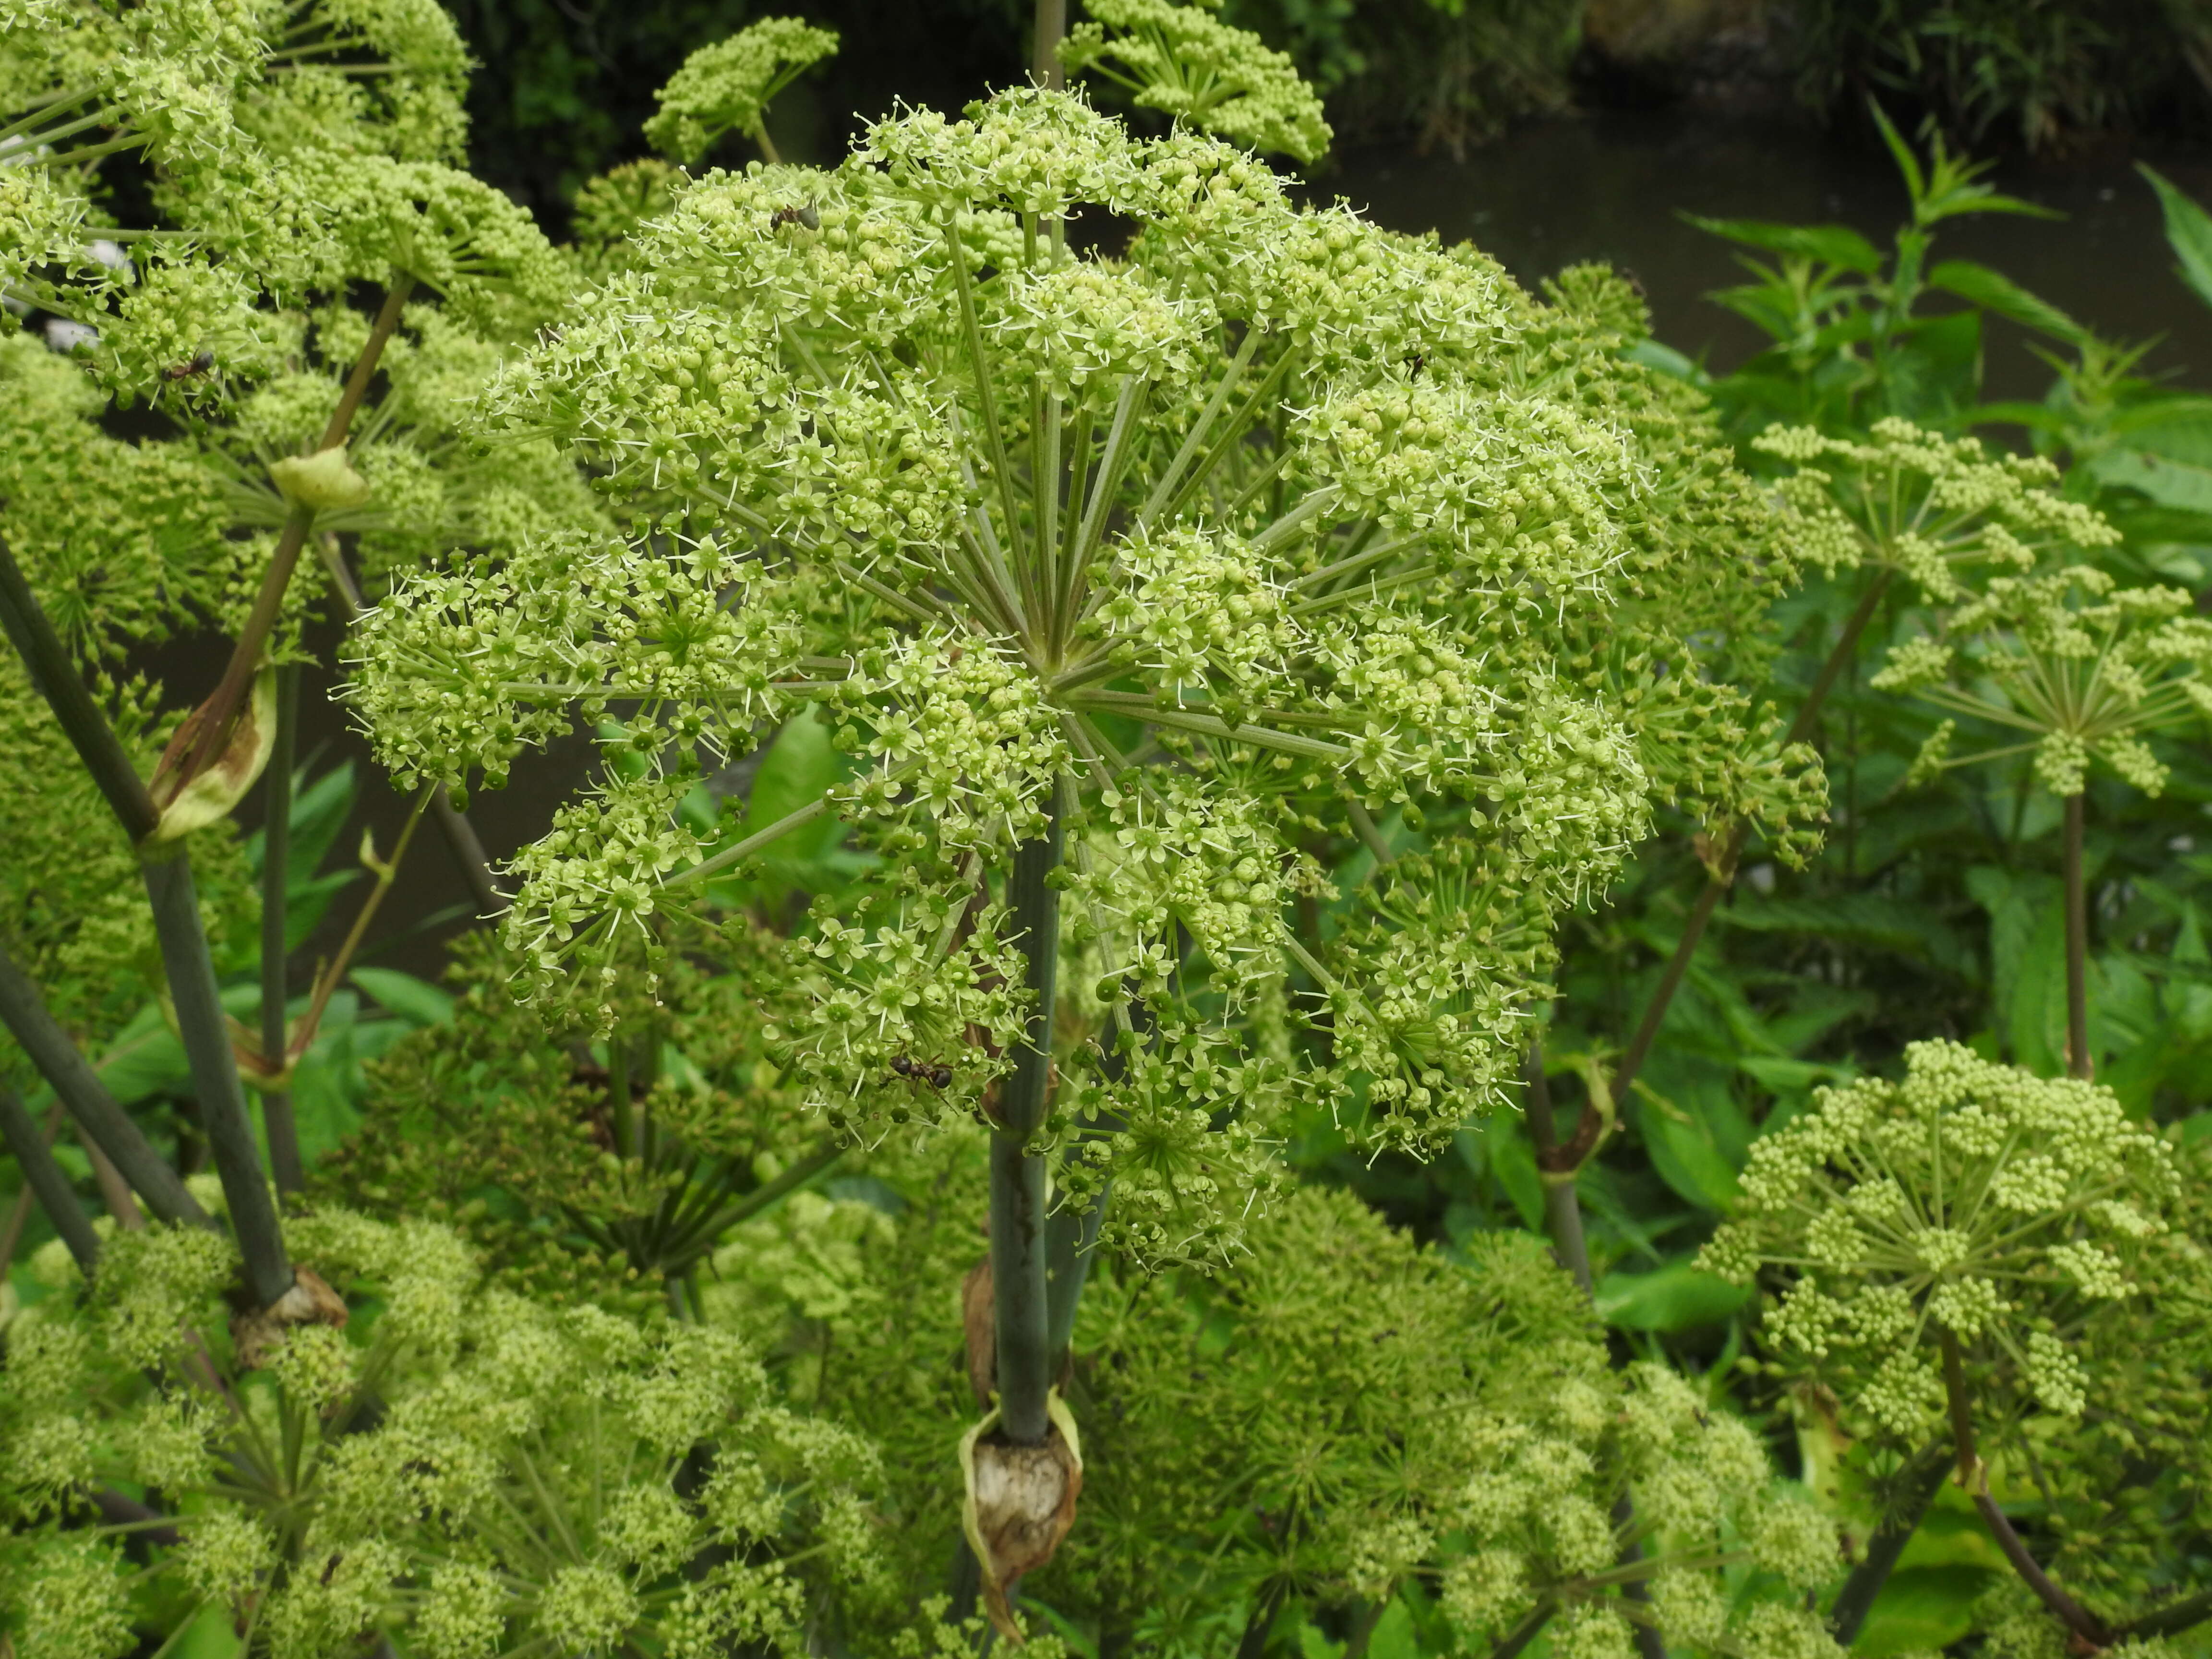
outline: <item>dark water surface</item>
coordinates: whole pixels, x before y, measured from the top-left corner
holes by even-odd
[[[1391,228],[1438,231],[1449,240],[1472,240],[1528,285],[1569,263],[1602,258],[1632,271],[1647,292],[1658,338],[1723,372],[1758,348],[1755,331],[1702,296],[1741,278],[1732,247],[1684,222],[1680,214],[1850,225],[1885,246],[1905,210],[1905,191],[1886,153],[1845,145],[1803,129],[1663,113],[1609,113],[1534,125],[1463,159],[1359,152],[1314,183],[1315,197],[1344,197]],[[2212,387],[2212,314],[2174,276],[2154,194],[2124,156],[2100,156],[1999,170],[1999,187],[2067,215],[2060,223],[1995,216],[1940,226],[1934,258],[1971,258],[1992,266],[2110,338],[2160,338],[2146,368]],[[434,977],[442,963],[441,941],[464,921],[422,925],[442,912],[470,913],[469,892],[434,829],[426,822],[377,927],[379,963]],[[555,807],[588,780],[592,750],[581,736],[517,765],[509,790],[478,796],[471,814],[495,859],[544,832]],[[387,851],[407,813],[329,696],[332,678],[324,673],[304,688],[302,755],[319,745],[323,763],[351,757],[362,784],[362,813]],[[2016,331],[1996,323],[1987,344],[1990,397],[2040,397],[2051,376]],[[159,665],[179,695],[204,696],[219,672],[226,647],[203,643],[170,652]],[[2197,199],[2212,202],[2212,156],[2198,152],[2148,158]],[[349,896],[310,951],[331,949],[352,913]]]

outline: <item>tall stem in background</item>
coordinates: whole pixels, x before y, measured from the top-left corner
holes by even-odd
[[[105,1152],[157,1217],[167,1222],[211,1224],[209,1217],[191,1196],[170,1164],[158,1154],[106,1089],[92,1066],[52,1016],[35,987],[0,945],[0,1018],[89,1140]]]
[[[1588,1296],[1594,1291],[1594,1281],[1575,1185],[1576,1170],[1553,1171],[1546,1166],[1556,1156],[1559,1143],[1544,1061],[1541,1038],[1532,1039],[1526,1066],[1525,1113],[1534,1146],[1545,1201],[1547,1229],[1553,1243],[1554,1256]]]
[[[1545,1197],[1547,1225],[1555,1255],[1588,1297],[1594,1294],[1594,1279],[1575,1184],[1580,1164],[1596,1144],[1595,1129],[1586,1146],[1579,1125],[1575,1146],[1563,1149],[1559,1142],[1540,1036],[1532,1039],[1527,1066],[1526,1111]],[[1666,1659],[1666,1647],[1656,1628],[1636,1620],[1632,1630],[1640,1659]],[[1610,1517],[1617,1532],[1632,1534],[1635,1522],[1632,1497],[1624,1488]],[[1633,1566],[1644,1559],[1640,1544],[1630,1536],[1618,1559],[1621,1566]],[[1648,1593],[1640,1577],[1625,1582],[1622,1594],[1638,1601],[1648,1600]],[[1530,1614],[1537,1622],[1522,1639],[1529,1640],[1549,1616],[1553,1606],[1547,1601]],[[1586,1106],[1583,1122],[1595,1126],[1598,1117]]]
[[[1042,1444],[1049,1432],[1047,1404],[1055,1355],[1051,1347],[1046,1214],[1046,1158],[1029,1146],[1048,1110],[1059,933],[1059,893],[1048,880],[1063,860],[1063,817],[1058,786],[1049,799],[1045,834],[1017,846],[1008,885],[1012,924],[1026,963],[1024,984],[1032,999],[1023,1039],[1013,1051],[1013,1070],[1000,1091],[990,1156],[991,1255],[995,1310],[996,1365],[1003,1432],[1014,1443]]]
[[[1032,68],[1033,79],[1040,85],[1056,90],[1064,87],[1064,76],[1056,48],[1066,33],[1066,0],[1036,0],[1035,9],[1035,40]]]
[[[2087,927],[2087,898],[2083,865],[2086,796],[2079,792],[2063,798],[2063,877],[2069,1073],[2074,1078],[2087,1079],[2093,1076],[2094,1064],[2088,1041],[2086,986]]]
[[[292,1288],[293,1278],[261,1166],[199,914],[185,845],[149,843],[160,814],[12,558],[0,547],[0,615],[40,690],[137,850],[173,1005],[206,1133],[216,1157],[252,1292],[265,1308]],[[0,988],[11,1007],[8,1021],[70,1109],[164,1219],[204,1219],[167,1165],[156,1158],[71,1043],[52,1024],[27,978]],[[37,1032],[48,1053],[36,1049],[25,1030]]]
[[[265,1062],[282,1073],[288,1048],[287,1015],[289,997],[287,976],[289,823],[301,675],[299,665],[290,663],[278,669],[275,740],[264,779],[265,808],[261,890],[261,1048]],[[303,1175],[289,1090],[270,1089],[263,1093],[263,1111],[272,1172],[280,1192],[291,1194],[301,1188]]]

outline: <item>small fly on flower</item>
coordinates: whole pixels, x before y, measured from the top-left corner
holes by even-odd
[[[770,230],[779,229],[787,225],[795,224],[809,231],[819,230],[819,218],[815,206],[811,202],[799,205],[780,208],[771,216]]]

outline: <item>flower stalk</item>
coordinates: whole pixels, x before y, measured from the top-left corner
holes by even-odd
[[[272,1305],[293,1286],[294,1276],[264,1175],[201,919],[188,854],[180,841],[160,847],[142,860],[142,871],[204,1133],[220,1174],[252,1294],[261,1307]]]
[[[1977,1453],[1970,1401],[1958,1338],[1946,1328],[1939,1331],[1947,1407],[1953,1431],[1958,1483],[1967,1491],[1999,1547],[2014,1570],[2076,1639],[2093,1650],[2111,1646],[2114,1638],[2103,1624],[2048,1577],[2025,1546],[1990,1492],[1986,1468]]]
[[[223,751],[281,611],[290,580],[313,524],[316,509],[301,502],[290,510],[221,682],[204,706],[197,738],[179,758],[176,768],[180,785],[198,775]],[[395,270],[389,278],[386,296],[364,349],[356,361],[324,431],[317,453],[343,447],[385,350],[398,326],[415,281],[410,274]]]
[[[99,1242],[68,1180],[52,1153],[46,1133],[13,1090],[0,1083],[0,1137],[23,1173],[27,1191],[34,1194],[83,1273],[89,1279],[97,1267]]]
[[[1025,961],[1024,989],[1031,995],[1024,1037],[1012,1052],[1013,1067],[998,1095],[990,1157],[990,1215],[997,1370],[1002,1426],[1008,1440],[1022,1444],[1042,1444],[1050,1430],[1046,1405],[1056,1354],[1052,1344],[1048,1272],[1046,1157],[1030,1144],[1047,1115],[1052,1078],[1051,1044],[1060,926],[1060,896],[1053,878],[1061,865],[1064,849],[1062,806],[1057,786],[1050,792],[1044,834],[1016,846],[1008,886],[1015,939]]]
[[[2085,793],[2078,791],[2063,797],[2063,862],[2065,949],[2069,1074],[2087,1080],[2094,1076],[2094,1057],[2089,1048],[2086,988],[2087,927],[2087,896],[2084,871]]]
[[[89,1063],[52,1018],[32,981],[0,946],[0,1018],[90,1141],[106,1153],[157,1217],[167,1222],[210,1224],[209,1218],[168,1163],[159,1155],[106,1088]]]
[[[261,1039],[264,1055],[283,1055],[287,1046],[288,901],[290,815],[300,684],[300,666],[288,664],[278,670],[276,734],[264,779],[265,808],[261,886]],[[304,1182],[290,1091],[271,1088],[263,1093],[263,1115],[273,1176],[281,1193],[295,1193]]]

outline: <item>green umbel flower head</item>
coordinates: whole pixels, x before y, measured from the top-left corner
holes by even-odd
[[[2162,791],[2168,771],[2144,741],[2145,736],[2212,716],[2212,622],[2196,614],[2192,595],[2172,587],[2123,588],[2094,566],[2071,565],[2044,574],[1993,577],[1979,594],[1949,612],[1939,634],[1903,641],[1870,683],[1879,689],[1908,690],[1940,708],[2020,737],[1970,754],[1951,754],[1957,721],[1946,718],[1915,761],[1915,775],[2032,752],[2036,781],[2057,796],[2081,793],[2092,761],[2101,761],[2126,781],[2154,796]]]
[[[1077,24],[1056,50],[1068,73],[1092,72],[1127,90],[1139,106],[1159,110],[1201,131],[1262,152],[1278,152],[1311,164],[1327,150],[1333,137],[1318,96],[1297,73],[1288,55],[1273,50],[1252,33],[1224,24],[1212,14],[1219,0],[1182,5],[1169,0],[1099,0],[1085,6],[1092,20]]]
[[[2108,547],[2120,537],[2094,509],[2051,493],[2057,471],[2046,459],[1989,453],[1977,438],[1948,439],[1893,416],[1875,422],[1866,440],[1827,437],[1811,428],[1772,428],[1752,442],[1753,448],[1795,466],[1778,484],[1784,530],[1801,559],[1828,574],[1870,564],[1911,580],[1930,601],[1946,604],[1964,595],[1959,572],[1976,565],[2029,569],[2047,549]]]
[[[462,561],[408,585],[368,621],[356,703],[387,760],[408,776],[492,781],[576,718],[617,719],[626,762],[516,865],[527,878],[507,936],[534,976],[589,970],[704,885],[703,836],[671,811],[696,778],[811,712],[853,758],[850,779],[723,856],[734,863],[832,811],[884,860],[859,902],[820,913],[785,955],[775,1042],[814,1108],[843,1127],[967,1115],[1000,1075],[1023,1018],[1022,969],[998,882],[1017,845],[1060,824],[1070,1022],[1060,1029],[1055,1136],[1108,1124],[1097,1165],[1158,1194],[1157,1249],[1166,1256],[1222,1249],[1264,1168],[1267,1129],[1295,1088],[1333,1098],[1364,1142],[1430,1148],[1510,1086],[1516,1001],[1541,978],[1556,915],[1603,886],[1660,800],[1788,825],[1808,810],[1798,758],[1704,666],[1786,577],[1756,499],[1695,410],[1617,354],[1619,334],[1596,314],[1538,306],[1480,256],[1291,205],[1274,174],[1232,147],[1187,134],[1142,143],[1070,95],[1007,92],[953,121],[924,111],[879,126],[844,167],[710,174],[680,192],[618,273],[499,383],[491,412],[504,432],[568,444],[630,517],[630,536],[548,536],[501,562]],[[1293,921],[1329,850],[1394,810],[1423,827],[1405,867],[1359,898],[1357,925],[1299,933]],[[1336,1059],[1298,1076],[1278,1032],[1285,1003],[1346,1034]],[[1123,259],[1074,252],[1066,222],[1088,206],[1127,214],[1139,228]],[[1101,1059],[1140,1024],[1158,1034],[1127,1066]],[[943,1066],[952,1085],[918,1091],[895,1064]]]
[[[2112,1091],[2078,1079],[2048,1079],[1984,1060],[1957,1043],[1930,1042],[1909,1046],[1903,1082],[1864,1081],[1821,1093],[1813,1110],[1755,1144],[1742,1182],[1740,1212],[1705,1249],[1705,1264],[1742,1282],[1769,1268],[1782,1291],[1765,1328],[1777,1351],[1832,1385],[1856,1420],[1890,1440],[1915,1445],[1936,1427],[1945,1400],[1936,1348],[1946,1332],[1961,1345],[1981,1395],[2077,1419],[2100,1384],[2082,1361],[2083,1340],[2140,1294],[2143,1250],[2164,1232],[2177,1184],[2169,1146],[2130,1119]]]
[[[679,162],[696,163],[720,135],[732,131],[759,138],[766,106],[799,74],[837,52],[840,37],[833,31],[811,27],[794,17],[763,19],[723,40],[694,51],[658,95],[659,112],[645,125],[645,137],[653,146]]]

